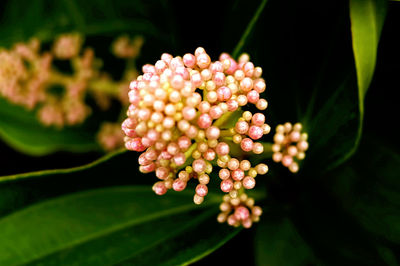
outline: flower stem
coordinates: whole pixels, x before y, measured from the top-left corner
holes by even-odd
[[[272,154],[272,147],[273,143],[266,142],[262,142],[262,144],[264,148],[264,153],[267,152],[271,152]]]
[[[88,88],[89,90],[94,91],[106,93],[107,95],[114,96],[118,96],[119,93],[118,86],[114,81],[106,79],[100,79],[96,80],[92,80],[89,85]]]
[[[227,125],[226,124],[228,121],[229,123],[230,118],[234,117],[234,115],[241,114],[242,112],[242,110],[240,108],[233,112],[228,112],[224,114],[218,119],[213,123],[213,127],[214,126],[222,128]]]
[[[190,157],[193,152],[197,147],[197,143],[193,143],[189,148],[184,154],[186,158]]]
[[[227,129],[225,130],[221,130],[220,133],[220,137],[231,137],[236,133],[231,129]]]

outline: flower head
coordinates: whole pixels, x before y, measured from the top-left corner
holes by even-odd
[[[213,62],[204,49],[200,47],[192,54],[186,54],[182,57],[165,54],[153,65],[148,64],[143,66],[143,74],[130,83],[129,99],[131,103],[127,112],[128,118],[121,124],[125,134],[126,149],[143,152],[139,157],[140,171],[144,173],[154,172],[160,181],[154,184],[153,189],[158,196],[164,194],[170,189],[178,191],[184,190],[190,180],[197,179],[198,183],[195,190],[194,200],[195,204],[201,204],[207,194],[210,175],[215,167],[221,168],[219,175],[221,179],[221,190],[236,199],[242,189],[252,189],[255,184],[255,176],[268,172],[268,168],[264,163],[252,167],[250,161],[240,159],[248,153],[259,154],[263,152],[263,145],[257,141],[270,131],[270,127],[265,123],[265,117],[261,112],[253,113],[241,109],[253,104],[258,110],[266,110],[268,103],[260,95],[266,88],[265,81],[261,78],[262,70],[249,61],[248,55],[244,54],[236,61],[229,55],[223,52],[218,61]]]

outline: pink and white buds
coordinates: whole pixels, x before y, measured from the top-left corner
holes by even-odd
[[[305,159],[305,152],[308,148],[308,144],[307,139],[308,137],[307,133],[301,133],[302,127],[301,123],[297,123],[293,125],[288,122],[282,125],[278,125],[276,129],[276,133],[274,137],[274,145],[272,146],[272,150],[274,153],[272,158],[276,162],[281,162],[283,166],[287,167],[291,172],[296,173],[299,169],[298,161]]]
[[[245,228],[250,228],[254,222],[258,222],[260,217],[262,213],[262,209],[258,206],[254,206],[254,200],[243,193],[239,197],[235,198],[230,197],[229,194],[223,197],[223,201],[220,205],[221,212],[217,218],[218,222],[222,223],[226,222],[230,225],[236,227],[241,225]]]
[[[161,180],[154,185],[153,190],[160,195],[171,189],[178,191],[184,190],[191,179],[197,179],[199,183],[195,190],[194,203],[201,204],[208,193],[208,186],[214,166],[221,168],[217,174],[221,180],[220,187],[234,202],[239,200],[239,204],[229,207],[231,211],[235,209],[232,215],[221,216],[219,220],[226,220],[233,225],[241,224],[248,228],[259,216],[251,214],[252,200],[240,202],[239,197],[244,189],[254,189],[256,174],[264,174],[269,170],[266,165],[260,164],[252,168],[249,160],[237,160],[233,154],[242,152],[243,157],[250,153],[261,154],[265,147],[258,141],[269,132],[269,127],[265,122],[265,116],[261,113],[253,113],[239,109],[251,104],[264,111],[268,102],[259,95],[265,90],[265,83],[261,77],[261,68],[255,67],[249,60],[248,56],[242,56],[238,63],[226,53],[221,55],[219,61],[212,62],[210,57],[203,48],[199,47],[193,54],[186,54],[182,57],[175,57],[164,53],[154,66],[148,64],[143,67],[144,74],[138,77],[136,81],[131,82],[129,98],[131,104],[127,113],[128,117],[122,124],[127,149],[145,152],[139,158],[141,172],[155,171],[156,176]],[[227,125],[235,114],[239,113],[241,117],[233,122],[234,127]]]

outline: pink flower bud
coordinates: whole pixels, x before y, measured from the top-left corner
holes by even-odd
[[[216,153],[221,156],[229,154],[229,149],[230,151],[229,145],[224,142],[220,142],[220,144],[219,142],[216,148]]]
[[[256,183],[254,178],[250,176],[247,176],[243,179],[242,184],[243,182],[243,187],[247,189],[251,189],[255,187],[255,183]]]
[[[241,181],[244,177],[245,176],[244,171],[240,169],[235,169],[237,170],[233,170],[231,173],[232,178],[236,181]]]
[[[219,177],[223,180],[225,180],[229,178],[230,176],[230,171],[227,169],[221,169],[219,172]]]
[[[232,95],[231,89],[227,87],[223,86],[217,89],[217,93],[218,101],[226,101],[230,99]]]
[[[238,206],[240,207],[237,207],[234,213],[235,218],[238,220],[246,220],[250,215],[250,213],[248,209],[247,208],[243,206]]]
[[[212,122],[212,120],[211,116],[205,113],[206,114],[201,114],[197,121],[198,126],[203,129],[205,129],[211,126]]]
[[[192,164],[193,170],[197,173],[201,173],[205,171],[206,165],[205,161],[202,159],[196,159],[198,160],[194,160]]]
[[[186,66],[192,68],[195,66],[196,62],[196,57],[194,55],[187,53],[189,54],[185,54],[183,58],[183,61]]]
[[[230,192],[233,188],[233,181],[231,179],[227,179],[222,181],[220,187],[222,191],[228,193],[226,192]]]
[[[155,170],[156,172],[156,176],[160,179],[164,180],[168,177],[169,173],[169,172],[168,168],[164,167],[159,167]]]
[[[252,125],[249,129],[248,135],[254,140],[260,139],[263,135],[263,129],[261,127]]]
[[[218,127],[213,126],[209,127],[206,131],[206,137],[209,139],[218,139],[220,135],[220,129]]]
[[[249,126],[247,122],[243,121],[238,121],[235,126],[235,129],[237,133],[242,134],[246,134],[249,128]]]
[[[162,195],[166,193],[167,192],[167,188],[165,186],[164,182],[161,181],[156,183],[153,186],[153,191],[158,195]]]
[[[184,153],[179,153],[175,155],[174,155],[173,159],[176,165],[179,166],[183,165],[186,161],[186,157],[185,157]]]
[[[250,151],[253,149],[253,141],[249,138],[245,138],[241,141],[240,145],[243,151],[249,152]]]
[[[198,186],[197,184],[196,190],[196,194],[202,197],[206,196],[208,192],[208,190],[207,186],[203,184],[199,184]]]
[[[185,189],[187,184],[187,183],[178,178],[179,179],[175,179],[172,186],[173,190],[177,191],[181,191]]]

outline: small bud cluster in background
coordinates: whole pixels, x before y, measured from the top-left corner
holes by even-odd
[[[291,172],[295,173],[299,171],[299,166],[296,161],[305,159],[305,152],[308,148],[308,144],[307,140],[308,136],[307,133],[301,133],[302,129],[302,125],[300,123],[292,124],[288,122],[283,125],[278,125],[276,129],[276,133],[274,136],[274,143],[272,147],[273,155],[272,159],[276,162],[281,162],[283,166],[287,167]]]
[[[104,149],[108,151],[115,150],[116,148],[123,147],[124,143],[124,135],[122,130],[121,129],[120,123],[107,122],[103,122],[101,126],[97,135],[97,139],[103,148]]]
[[[129,82],[138,76],[134,61],[139,54],[144,39],[140,37],[130,38],[126,36],[119,37],[112,45],[112,50],[115,56],[127,60],[127,66],[121,80],[116,81],[111,78],[109,74],[100,71],[101,61],[95,57],[94,50],[88,47],[82,48],[84,41],[81,35],[76,33],[62,35],[55,39],[50,51],[42,51],[40,40],[34,39],[27,43],[19,43],[13,46],[11,50],[0,49],[0,95],[11,102],[36,112],[41,123],[46,126],[53,126],[60,129],[66,126],[72,126],[80,124],[93,112],[86,102],[87,97],[93,97],[98,107],[104,110],[109,108],[112,99],[119,100],[124,107],[129,103],[126,98],[129,88]],[[110,150],[123,146],[123,141],[115,139],[122,139],[121,130],[111,130],[111,125],[107,124],[101,128],[98,138],[105,149]],[[66,62],[72,69],[71,73],[61,72],[56,65],[60,62]],[[115,123],[115,127],[120,123]]]

